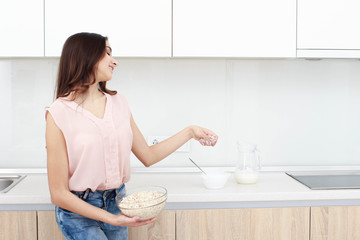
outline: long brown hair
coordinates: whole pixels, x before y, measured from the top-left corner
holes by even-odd
[[[74,100],[78,94],[84,93],[88,90],[89,86],[96,82],[95,73],[99,61],[103,58],[106,53],[106,45],[107,37],[94,33],[81,32],[83,33],[78,33],[71,36],[65,42],[60,59],[57,81],[56,88],[56,98],[61,97],[66,97],[73,93],[72,100]],[[102,91],[112,95],[116,94],[116,91],[113,91],[106,88],[106,82],[100,82],[98,88]]]

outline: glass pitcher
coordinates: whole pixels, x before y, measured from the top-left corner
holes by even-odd
[[[237,143],[238,151],[238,160],[235,171],[234,175],[237,182],[237,183],[244,184],[252,184],[257,182],[258,181],[259,173],[261,166],[260,157],[260,153],[255,144],[245,143],[239,142]]]

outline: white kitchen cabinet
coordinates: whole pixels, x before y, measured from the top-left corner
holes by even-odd
[[[343,57],[356,58],[360,57],[360,1],[356,0],[298,0],[298,14],[297,57]]]
[[[102,1],[94,0],[65,0],[59,1],[49,0],[45,0],[45,56],[60,56],[63,45],[66,39],[71,35],[78,32],[95,32],[109,37],[109,41],[112,47],[114,56],[123,57],[171,57],[171,0],[133,0],[129,1],[123,0],[106,0]]]
[[[0,33],[1,31],[0,57],[33,57],[44,56],[44,27],[43,0],[13,0],[9,1],[1,1],[0,6]]]
[[[266,57],[296,57],[296,0],[225,0],[173,0],[173,57]]]

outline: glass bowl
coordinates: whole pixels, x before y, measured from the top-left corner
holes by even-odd
[[[165,188],[158,186],[145,186],[143,187],[139,187],[126,190],[126,196],[116,195],[116,201],[117,205],[122,213],[123,214],[130,217],[134,217],[136,216],[143,220],[149,219],[157,216],[164,208],[166,204],[167,196],[167,191]]]

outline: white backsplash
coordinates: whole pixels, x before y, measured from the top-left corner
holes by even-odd
[[[237,153],[236,140],[248,141],[257,143],[261,152],[264,166],[327,165],[360,165],[360,159],[360,72],[360,60],[323,60],[319,61],[297,60],[235,60],[213,59],[118,59],[119,64],[108,87],[125,95],[129,100],[134,118],[146,138],[150,135],[164,136],[173,134],[185,127],[192,124],[204,126],[216,132],[220,136],[217,147],[204,147],[191,139],[190,153],[175,153],[152,167],[175,167],[192,166],[188,159],[190,155],[200,166],[234,166]],[[1,135],[0,140],[0,168],[46,168],[45,129],[45,108],[52,103],[57,69],[58,59],[49,59],[0,59],[0,81],[3,90],[0,99],[2,112],[0,120]],[[132,155],[132,166],[140,167],[141,163]]]

